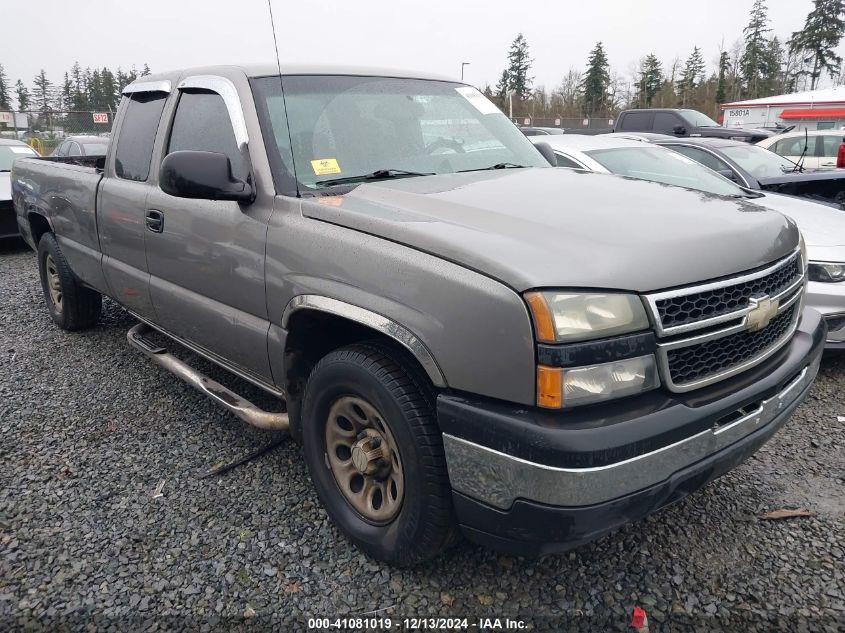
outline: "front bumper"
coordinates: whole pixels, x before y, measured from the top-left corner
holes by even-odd
[[[547,412],[441,394],[438,409],[457,516],[466,536],[494,548],[522,555],[539,555],[578,546],[680,499],[742,462],[768,440],[784,423],[809,391],[818,369],[826,333],[825,323],[815,310],[805,310],[794,338],[767,362],[729,380],[685,394],[655,392],[632,399],[565,412]]]
[[[845,349],[845,282],[833,283],[811,282],[807,286],[805,305],[819,311],[827,322],[829,327],[826,345],[826,349]]]

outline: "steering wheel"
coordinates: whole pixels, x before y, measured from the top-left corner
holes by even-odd
[[[427,154],[434,154],[436,150],[441,149],[450,150],[454,153],[465,153],[465,150],[460,142],[450,139],[440,137],[424,148]],[[443,151],[438,153],[444,153]]]

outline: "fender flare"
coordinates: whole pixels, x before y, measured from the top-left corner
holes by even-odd
[[[447,387],[445,378],[430,350],[415,334],[402,325],[384,316],[364,308],[322,295],[305,294],[293,297],[284,309],[281,326],[287,330],[290,318],[296,311],[307,309],[336,315],[364,325],[387,336],[403,346],[416,358],[436,387]]]

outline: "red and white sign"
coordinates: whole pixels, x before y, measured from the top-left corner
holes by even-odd
[[[109,124],[109,113],[98,113],[94,112],[96,113],[92,113],[93,121],[94,123],[98,123]]]
[[[0,123],[4,123],[11,124],[12,122],[12,113],[10,112],[0,112]]]
[[[523,121],[524,125],[530,125],[531,123],[531,119],[526,117]]]

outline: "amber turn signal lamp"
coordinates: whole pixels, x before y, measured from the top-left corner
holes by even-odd
[[[562,384],[563,370],[559,368],[542,365],[537,365],[537,393],[536,400],[538,406],[553,409],[558,409],[563,406],[562,389]]]
[[[541,292],[528,292],[524,296],[532,314],[538,341],[552,343],[556,342],[556,335],[552,315],[545,298]]]

